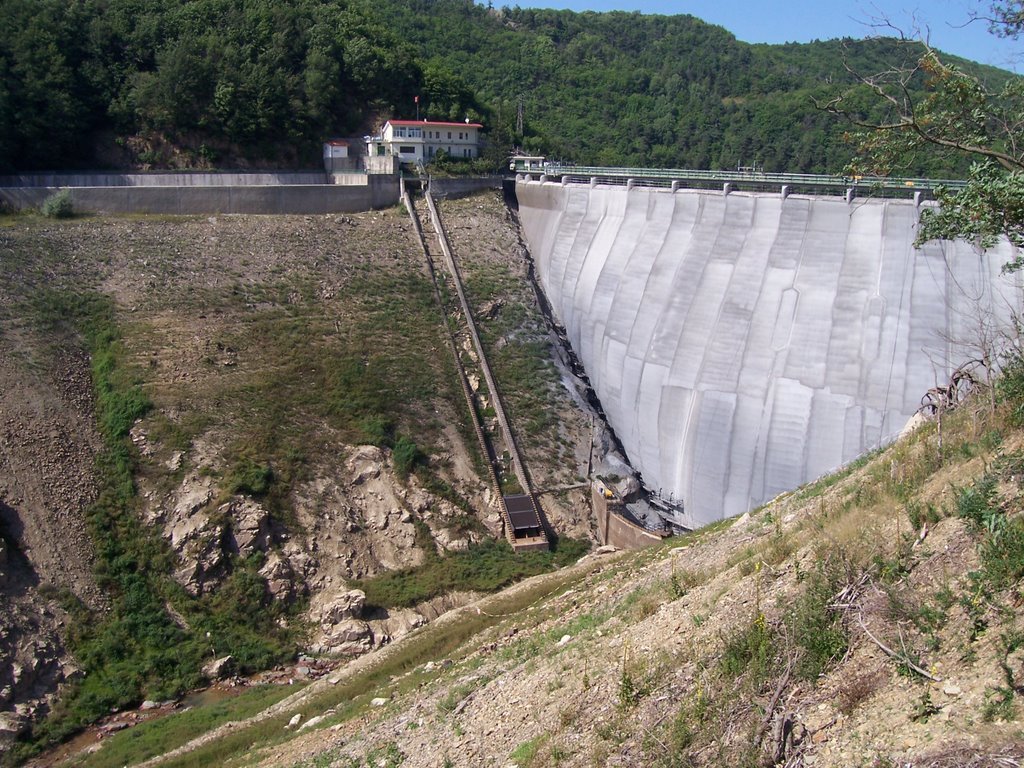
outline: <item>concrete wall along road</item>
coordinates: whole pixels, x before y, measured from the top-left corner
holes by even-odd
[[[61,172],[0,175],[0,187],[85,187],[142,186],[164,187],[171,186],[251,186],[313,184],[329,184],[327,173],[321,171],[269,172],[160,172],[143,173],[67,173]]]
[[[984,316],[1008,324],[1011,310],[1023,307],[1021,276],[1002,276],[1000,266],[1014,256],[1009,243],[982,254],[965,241],[912,248],[919,211],[912,201],[819,198],[765,194],[584,186],[520,181],[516,185],[521,219],[542,287],[584,366],[611,424],[648,488],[683,501],[687,523],[696,527],[748,509],[811,480],[894,438],[916,411],[926,390],[947,379],[950,370],[978,353],[970,345]]]
[[[369,175],[362,185],[303,184],[273,184],[213,185],[191,184],[166,186],[132,185],[68,187],[75,210],[80,212],[190,215],[201,214],[318,214],[356,212],[387,207],[397,204],[399,194],[397,177]],[[0,187],[0,201],[15,209],[36,208],[59,188],[34,186]]]

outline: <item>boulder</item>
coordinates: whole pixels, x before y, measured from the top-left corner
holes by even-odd
[[[325,633],[330,633],[331,629],[340,622],[349,619],[361,619],[366,597],[364,592],[356,589],[344,593],[323,607],[320,621]]]
[[[0,712],[0,745],[6,740],[13,742],[14,737],[21,733],[25,729],[27,724],[24,719],[11,711]]]
[[[346,462],[346,468],[351,479],[352,485],[359,485],[369,480],[379,476],[384,465],[384,455],[379,447],[367,445],[355,447]]]
[[[276,599],[290,599],[293,595],[295,587],[295,576],[290,562],[277,552],[271,552],[263,566],[258,572],[266,579],[268,591]]]
[[[239,497],[220,507],[218,511],[230,516],[232,523],[232,530],[236,549],[243,556],[256,551],[266,552],[270,547],[272,540],[269,512],[259,503],[249,498]]]
[[[207,592],[221,580],[225,574],[228,563],[228,557],[224,547],[225,528],[216,524],[205,530],[201,535],[197,535],[181,553],[181,559],[185,564],[176,572],[176,578],[189,593],[196,596]]]
[[[235,670],[235,662],[232,655],[228,655],[209,662],[203,666],[202,672],[209,680],[219,680],[231,676]]]
[[[315,726],[321,722],[326,719],[327,715],[318,715],[311,718],[301,725],[299,729],[301,731]]]
[[[349,619],[335,625],[327,636],[324,645],[329,648],[330,652],[348,655],[357,655],[373,650],[373,631],[366,622],[355,619]]]
[[[456,536],[451,530],[447,528],[440,527],[432,531],[436,544],[446,551],[466,551],[469,547],[469,542],[468,538]]]
[[[631,474],[614,484],[614,489],[620,498],[626,501],[631,501],[641,493],[642,489],[639,481],[635,476]]]

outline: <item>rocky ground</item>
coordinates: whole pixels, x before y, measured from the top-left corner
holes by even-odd
[[[30,299],[43,289],[92,290],[113,298],[130,366],[154,407],[131,431],[139,457],[137,483],[143,517],[177,554],[174,577],[194,596],[218,590],[239,558],[259,557],[259,572],[276,600],[303,600],[310,628],[306,651],[350,656],[378,647],[472,597],[457,594],[414,609],[366,612],[352,581],[420,563],[426,550],[456,551],[500,532],[500,517],[468,451],[458,390],[447,383],[441,318],[431,298],[422,257],[404,209],[323,217],[83,218],[60,224],[26,216],[7,218],[0,229],[3,258],[0,388],[0,579],[0,709],[9,710],[1,726],[15,732],[75,668],[60,645],[62,614],[55,593],[65,588],[94,609],[104,605],[91,574],[92,556],[83,514],[94,496],[93,463],[97,448],[87,359],[76,339],[44,337],[35,330]],[[477,304],[499,307],[489,318],[503,318],[488,340],[514,358],[508,393],[533,472],[546,492],[544,506],[559,533],[585,538],[593,531],[578,478],[587,471],[592,430],[577,393],[562,385],[547,329],[533,304],[516,233],[498,195],[444,205],[442,210],[473,270],[491,276],[474,294]],[[388,428],[412,438],[426,458],[427,475],[404,473],[386,445],[366,445],[362,409],[388,417]],[[540,398],[516,391],[529,383],[515,361],[525,357],[548,372]],[[445,496],[427,489],[424,478],[435,478],[452,491]],[[527,418],[559,426],[551,433],[524,425]],[[252,490],[262,476],[270,487]]]

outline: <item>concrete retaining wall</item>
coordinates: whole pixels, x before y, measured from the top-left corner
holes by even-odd
[[[321,184],[225,186],[221,185],[68,187],[75,210],[80,212],[190,215],[197,214],[316,214],[357,212],[387,207],[397,204],[399,197],[398,177],[370,176],[364,185],[335,185]],[[56,191],[58,187],[0,187],[0,201],[17,210],[36,207]]]
[[[679,191],[518,181],[516,185],[520,216],[541,286],[585,369],[610,423],[648,488],[684,502],[687,527],[696,527],[744,511],[846,463],[899,433],[929,388],[946,381],[952,368],[978,355],[979,324],[1008,325],[1011,312],[1024,306],[1024,275],[1001,275],[1001,266],[1017,254],[1007,242],[983,254],[962,240],[913,248],[919,212],[913,201],[865,199],[849,204],[840,198],[736,192]]]
[[[0,175],[0,187],[100,187],[145,186],[167,187],[192,186],[204,187],[217,186],[260,186],[273,185],[328,184],[330,180],[325,172],[309,171],[291,172],[176,172],[118,173],[43,173]]]
[[[621,549],[635,550],[644,548],[661,542],[665,538],[638,526],[616,513],[613,507],[621,507],[620,503],[614,502],[610,503],[604,496],[597,484],[592,484],[591,489],[592,505],[597,521],[601,545],[610,544]]]

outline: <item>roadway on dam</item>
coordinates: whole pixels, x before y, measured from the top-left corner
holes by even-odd
[[[977,341],[1023,306],[1021,277],[1001,275],[1001,266],[1015,255],[1008,243],[984,253],[962,240],[913,247],[920,207],[915,201],[677,189],[543,182],[520,176],[515,186],[521,221],[541,286],[587,372],[610,423],[649,490],[682,503],[685,511],[674,521],[692,528],[744,511],[815,478],[894,438],[918,409],[923,394],[964,361],[978,355]]]

